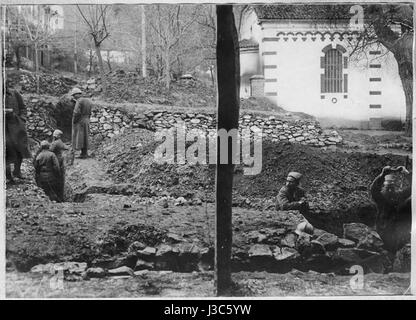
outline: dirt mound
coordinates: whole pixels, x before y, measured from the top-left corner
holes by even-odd
[[[73,87],[78,83],[73,79],[54,74],[40,73],[39,78],[39,94],[45,94],[55,96],[59,96],[66,93]],[[7,78],[9,82],[11,87],[21,87],[21,93],[36,93],[37,89],[36,81],[36,77],[34,73],[27,71],[13,71],[7,71]]]
[[[108,91],[106,95],[102,95],[102,83],[99,77],[90,79],[81,84],[82,89],[94,96],[100,97],[100,99],[111,102],[129,102],[150,104],[171,105],[193,108],[210,107],[215,108],[216,98],[215,88],[204,84],[198,81],[187,82],[179,81],[172,81],[170,90],[167,90],[163,82],[154,77],[141,78],[136,72],[126,72],[122,70],[117,70],[107,74],[108,87]]]
[[[342,222],[358,220],[369,224],[374,217],[375,209],[370,200],[368,192],[370,183],[379,174],[382,167],[386,165],[396,166],[405,164],[405,157],[396,155],[379,155],[363,153],[349,153],[326,151],[316,148],[294,144],[274,143],[270,141],[263,141],[263,149],[262,170],[260,174],[252,176],[245,176],[241,166],[235,166],[233,205],[242,206],[259,206],[263,209],[273,208],[276,194],[284,182],[288,171],[301,171],[304,175],[302,186],[306,189],[312,210],[316,216],[315,220],[318,224],[331,221],[328,216],[344,215],[349,218]],[[152,134],[145,130],[136,130],[113,138],[97,151],[99,157],[104,159],[108,167],[108,172],[116,182],[134,183],[143,188],[147,195],[170,195],[176,197],[182,196],[187,199],[198,198],[209,201],[214,201],[215,165],[194,165],[158,164],[154,162],[153,155],[158,143],[153,140]],[[403,188],[409,187],[405,181],[401,181]]]

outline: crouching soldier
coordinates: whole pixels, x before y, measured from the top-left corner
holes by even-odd
[[[309,206],[306,200],[305,195],[305,191],[299,187],[302,174],[295,172],[290,172],[287,177],[285,186],[281,188],[277,196],[277,200],[276,207],[277,210],[298,210],[304,212],[308,210]]]
[[[62,137],[63,133],[61,130],[55,130],[53,133],[53,141],[51,145],[50,146],[50,151],[54,153],[56,156],[58,160],[60,169],[60,187],[58,191],[58,196],[61,201],[65,200],[64,199],[65,176],[65,166],[64,162],[63,151],[69,150],[69,147],[65,145],[62,141]]]
[[[55,154],[49,150],[50,145],[48,141],[42,141],[40,146],[42,151],[36,156],[34,163],[35,171],[35,177],[37,185],[43,189],[50,199],[59,202],[63,201],[59,197],[59,191],[60,185],[61,173],[58,160]]]

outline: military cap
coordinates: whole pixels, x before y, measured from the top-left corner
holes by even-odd
[[[48,149],[50,147],[50,143],[46,140],[42,140],[44,141],[41,141],[40,146],[42,149]]]
[[[288,180],[295,180],[299,181],[301,179],[302,175],[301,173],[295,172],[290,172],[287,177]]]
[[[53,137],[58,137],[62,135],[63,133],[61,130],[57,129],[53,132]]]
[[[82,92],[78,87],[77,89],[76,87],[72,89],[70,93],[71,97],[72,96],[75,94],[82,94]]]

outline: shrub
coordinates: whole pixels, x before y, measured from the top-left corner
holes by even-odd
[[[398,119],[386,119],[381,121],[381,126],[383,130],[394,131],[403,131],[404,129],[404,125],[402,121]]]

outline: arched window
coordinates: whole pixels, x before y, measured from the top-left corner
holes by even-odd
[[[334,49],[330,44],[322,50],[325,54],[321,59],[321,67],[323,70],[323,74],[321,74],[321,93],[338,93],[347,92],[347,75],[343,73],[343,69],[347,67],[347,57],[343,57],[343,55],[346,51],[343,47],[338,45]]]

